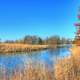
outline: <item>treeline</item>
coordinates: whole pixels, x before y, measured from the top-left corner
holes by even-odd
[[[64,38],[58,37],[60,36],[54,36],[48,37],[45,39],[41,39],[43,38],[36,36],[32,36],[28,35],[24,37],[25,38],[20,39],[13,41],[15,40],[7,40],[3,42],[6,43],[18,43],[31,44],[42,44],[46,45],[51,44],[70,44],[71,42],[71,40]]]

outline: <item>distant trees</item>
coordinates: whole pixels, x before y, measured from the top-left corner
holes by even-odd
[[[70,44],[71,42],[71,40],[69,39],[62,38],[61,40],[61,44]]]
[[[43,40],[39,37],[35,36],[26,36],[23,38],[23,42],[29,44],[42,44]]]
[[[7,43],[14,43],[16,41],[10,40],[7,40],[3,42]]]
[[[6,40],[5,43],[24,43],[24,44],[46,44],[46,45],[59,45],[59,44],[68,44],[72,42],[69,39],[66,39],[66,38],[60,38],[59,36],[55,35],[55,36],[48,37],[46,39],[43,39],[39,37],[34,35],[33,36],[27,35],[24,38],[13,41],[13,40]],[[1,39],[0,39],[1,40]],[[1,42],[1,41],[0,42]]]
[[[30,36],[26,36],[23,38],[23,42],[28,44],[32,44],[33,42],[32,41],[32,37]]]
[[[1,44],[1,40],[0,38],[0,42]]]
[[[57,44],[57,42],[56,37],[55,39],[53,35],[52,37],[47,38],[46,43],[47,44]]]

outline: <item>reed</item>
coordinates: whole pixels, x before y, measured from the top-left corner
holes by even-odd
[[[80,48],[79,47],[75,47],[70,50],[72,54],[71,55],[71,56],[58,61],[57,61],[54,71],[55,69],[55,79],[58,80],[80,80]]]
[[[0,43],[0,54],[4,53],[4,54],[8,53],[9,54],[19,52],[28,52],[41,50],[49,48],[48,47],[48,45],[31,45],[19,43]]]

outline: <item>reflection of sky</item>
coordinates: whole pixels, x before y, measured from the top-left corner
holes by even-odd
[[[59,53],[60,58],[65,57],[70,55],[69,49],[67,48],[63,48],[61,49],[60,50],[60,55]]]
[[[1,56],[0,59],[0,64],[4,65],[5,67],[11,69],[11,68],[15,68],[16,66],[17,65],[22,63],[21,58],[20,56]]]
[[[15,67],[20,67],[25,65],[23,64],[27,64],[30,60],[34,63],[44,63],[50,66],[50,64],[51,66],[54,61],[56,56],[57,57],[60,58],[70,55],[70,54],[67,48],[59,48],[61,49],[57,49],[52,52],[51,52],[47,50],[48,51],[43,51],[30,54],[32,53],[28,54],[30,55],[26,54],[14,55],[12,55],[6,56],[8,55],[4,56],[0,56],[0,64],[5,66],[6,68],[11,69],[15,69]]]

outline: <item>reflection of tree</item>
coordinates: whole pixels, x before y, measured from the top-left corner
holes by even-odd
[[[49,49],[49,53],[56,58],[58,57],[61,51],[61,48],[55,48],[53,49]]]

